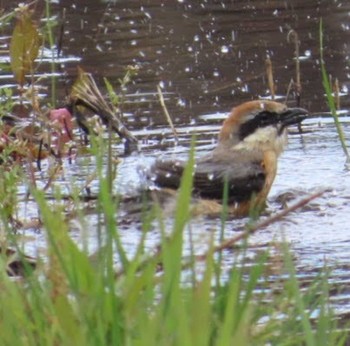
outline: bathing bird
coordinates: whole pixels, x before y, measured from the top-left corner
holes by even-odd
[[[194,165],[193,184],[193,196],[212,203],[207,204],[211,206],[221,204],[225,189],[227,189],[229,211],[238,216],[245,216],[253,211],[259,213],[264,209],[268,195],[276,175],[278,158],[283,151],[287,143],[287,126],[300,123],[308,116],[308,111],[302,108],[289,108],[284,104],[268,100],[254,100],[242,104],[234,108],[224,122],[220,131],[217,145],[210,153],[198,159]],[[179,188],[186,161],[176,160],[157,160],[150,169],[149,177],[157,187],[175,190]],[[219,209],[210,206],[214,212]]]

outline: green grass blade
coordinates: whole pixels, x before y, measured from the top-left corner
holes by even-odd
[[[321,69],[323,85],[326,93],[327,102],[333,118],[336,128],[338,135],[343,151],[346,156],[346,163],[350,165],[350,156],[347,148],[344,134],[337,112],[334,98],[332,93],[332,89],[330,83],[326,69],[324,60],[323,27],[322,17],[320,20],[319,30],[320,52]]]

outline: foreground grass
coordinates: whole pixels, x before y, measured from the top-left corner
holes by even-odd
[[[332,116],[341,146],[346,157],[345,167],[350,170],[350,155],[346,144],[346,140],[342,126],[338,116],[336,104],[334,95],[332,91],[332,86],[329,77],[327,73],[326,66],[324,59],[324,54],[323,31],[323,22],[321,17],[319,27],[320,56],[320,62],[322,78],[322,83],[326,94],[326,98],[328,106]]]
[[[100,183],[99,208],[105,229],[99,250],[92,258],[71,240],[67,223],[60,208],[48,204],[41,192],[34,189],[33,194],[38,204],[48,241],[48,256],[47,263],[38,267],[34,272],[28,267],[22,280],[13,280],[5,274],[6,258],[1,258],[0,321],[0,345],[26,345],[267,345],[343,345],[347,334],[338,331],[331,311],[328,306],[327,274],[321,275],[305,292],[300,289],[288,250],[284,249],[281,271],[287,279],[283,280],[277,289],[269,284],[266,262],[268,254],[264,254],[252,265],[246,265],[244,255],[245,245],[235,251],[233,265],[226,280],[220,280],[221,262],[222,257],[210,251],[199,273],[195,263],[187,267],[186,276],[192,280],[185,280],[182,263],[183,235],[190,217],[189,209],[193,160],[193,154],[189,161],[178,198],[173,227],[171,234],[164,229],[161,212],[155,208],[152,213],[159,222],[159,227],[164,236],[158,254],[145,261],[144,236],[136,246],[137,251],[133,258],[124,250],[116,225],[115,214],[117,206],[110,193],[109,178],[102,175],[102,161],[98,157],[97,168]],[[145,234],[149,228],[148,215],[143,224]],[[115,260],[118,256],[120,269],[116,275]]]
[[[191,155],[179,194],[172,232],[165,230],[161,212],[156,208],[151,213],[159,222],[159,231],[164,235],[157,256],[146,256],[145,237],[142,236],[135,255],[131,258],[124,248],[118,232],[115,213],[118,206],[111,194],[111,176],[104,177],[102,166],[103,152],[96,153],[97,171],[99,186],[98,207],[103,233],[99,251],[92,257],[73,242],[69,235],[69,228],[59,198],[55,204],[46,202],[43,192],[33,187],[31,192],[36,200],[47,237],[48,245],[47,260],[33,272],[30,266],[25,266],[23,279],[14,280],[6,274],[8,257],[0,256],[0,345],[210,345],[344,345],[346,337],[345,332],[339,332],[328,303],[327,274],[322,275],[310,285],[308,291],[301,290],[287,247],[283,251],[283,262],[280,270],[285,278],[277,287],[273,287],[268,278],[267,253],[248,266],[244,256],[246,244],[235,250],[232,268],[223,282],[221,274],[223,255],[210,250],[199,273],[194,259],[186,269],[186,281],[183,269],[183,236],[190,218],[189,210],[193,159]],[[5,172],[2,165],[3,172],[0,176],[0,215],[2,232],[13,247],[19,248],[10,226],[16,205],[17,184],[23,177],[17,170],[17,166]],[[150,215],[146,215],[143,224],[144,235],[150,227],[149,222]],[[224,214],[221,233],[224,240]],[[119,264],[118,275],[115,267],[116,257]],[[9,153],[2,152],[4,162]],[[55,99],[53,82],[53,105]],[[50,47],[53,42],[49,35]]]

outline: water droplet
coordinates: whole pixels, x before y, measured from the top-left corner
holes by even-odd
[[[219,72],[216,70],[213,71],[213,76],[215,77],[219,77],[220,73],[219,75]]]
[[[177,105],[182,107],[186,106],[186,101],[184,99],[180,98],[177,100]]]
[[[229,52],[229,47],[225,45],[224,44],[221,48],[221,53],[224,53],[225,54]]]
[[[231,40],[234,41],[236,40],[236,35],[235,31],[232,31],[231,34]]]
[[[246,84],[242,86],[241,91],[244,92],[249,92],[249,88],[247,84]]]

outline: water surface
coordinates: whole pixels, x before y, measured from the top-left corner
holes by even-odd
[[[56,38],[63,31],[61,54],[58,59],[58,100],[62,102],[77,74],[77,64],[93,74],[101,90],[105,91],[103,77],[107,78],[117,89],[128,65],[138,65],[139,73],[123,91],[125,98],[123,109],[128,125],[141,142],[141,154],[124,158],[119,168],[116,188],[124,195],[134,195],[141,183],[139,170],[148,166],[159,156],[187,158],[191,134],[198,134],[196,155],[203,155],[214,147],[221,122],[233,106],[248,100],[271,96],[266,80],[265,61],[268,56],[272,61],[277,95],[284,101],[291,80],[296,80],[295,63],[295,45],[286,39],[292,29],[296,32],[300,41],[301,96],[300,105],[310,110],[314,116],[306,122],[304,134],[291,134],[288,148],[281,158],[277,177],[269,197],[268,213],[274,213],[315,191],[326,190],[323,195],[308,206],[289,215],[281,221],[257,232],[250,240],[252,259],[258,253],[285,240],[290,244],[300,278],[307,280],[316,276],[326,263],[333,269],[330,280],[342,293],[332,297],[339,313],[348,312],[350,305],[350,298],[346,286],[350,280],[349,261],[349,249],[350,173],[344,169],[344,158],[333,123],[329,118],[319,117],[327,112],[320,71],[319,42],[319,21],[323,16],[325,41],[325,62],[334,82],[338,78],[340,91],[340,107],[344,110],[342,120],[346,136],[349,136],[348,112],[349,102],[349,49],[348,45],[350,4],[344,1],[157,1],[62,1],[52,2],[52,15],[57,16]],[[76,181],[76,185],[83,186],[95,163],[94,158],[82,156],[71,163],[63,162],[64,176],[57,182],[64,190],[65,182]],[[212,234],[219,238],[220,219],[200,217],[190,221],[197,253],[204,251],[208,240]],[[124,243],[131,255],[140,236],[140,222],[127,207],[119,212],[119,228]],[[85,240],[92,252],[96,245],[96,214],[86,215],[86,224],[81,225],[72,221],[72,237],[81,243]],[[176,145],[160,106],[157,94],[157,84],[161,87],[169,110],[181,139]],[[23,232],[33,240],[26,244],[28,251],[35,253],[44,249],[43,233]],[[241,230],[247,220],[228,220],[225,226],[225,237],[229,238]],[[27,218],[36,217],[36,208],[29,202],[23,202],[22,217]],[[151,252],[160,239],[156,225],[146,241]],[[5,85],[15,85],[9,72],[5,69],[0,73]],[[296,88],[292,86],[288,101],[291,106],[297,104]],[[228,271],[232,263],[232,253],[227,251],[225,261]],[[50,64],[42,62],[39,71],[50,71]],[[96,180],[90,184],[91,192],[96,194],[98,186]],[[7,1],[0,1],[3,8],[15,7]],[[50,85],[48,77],[45,92],[50,97]],[[42,15],[44,9],[39,1],[37,12]],[[4,30],[5,37],[12,30],[9,25]],[[122,151],[122,146],[115,146],[116,155]]]

